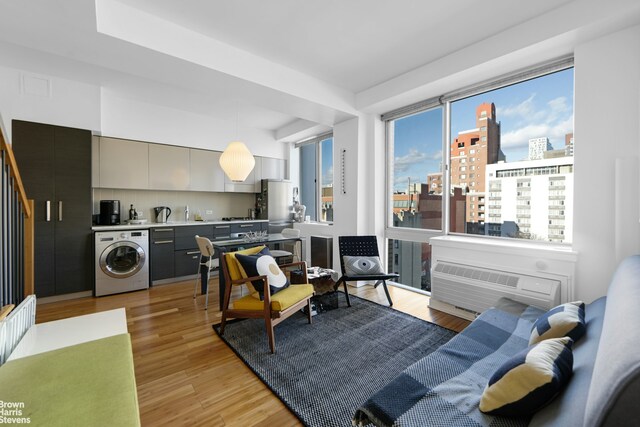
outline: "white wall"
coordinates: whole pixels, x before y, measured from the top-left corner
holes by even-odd
[[[275,134],[270,131],[251,128],[240,128],[236,131],[236,123],[173,108],[129,99],[111,90],[103,88],[101,92],[101,135],[182,146],[223,151],[229,142],[239,139],[243,141],[254,155],[287,159],[289,155],[288,145],[275,141]]]
[[[333,225],[317,224],[296,224],[296,228],[300,229],[303,236],[319,235],[333,237],[334,256],[333,266],[336,271],[340,269],[338,242],[338,236],[363,234],[371,232],[366,228],[368,211],[365,201],[368,193],[366,189],[370,186],[366,178],[369,169],[366,165],[367,155],[363,153],[366,140],[365,133],[366,128],[361,118],[354,118],[335,125],[333,132],[333,157],[334,189],[333,196],[334,218]],[[342,167],[342,153],[345,149],[344,188],[345,192],[343,194]],[[310,261],[310,242],[307,238],[307,261]]]
[[[640,239],[638,182],[631,183],[628,197],[624,203],[616,205],[614,184],[616,159],[637,158],[639,154],[640,138],[640,100],[637,95],[640,91],[640,26],[636,26],[577,46],[575,53],[575,185],[574,249],[579,253],[575,290],[577,297],[589,302],[605,293],[614,271],[621,257],[638,252]],[[632,245],[622,245],[624,249],[617,254],[615,248],[621,246],[616,240],[624,239]],[[616,238],[616,222],[627,231]]]
[[[11,142],[11,120],[16,119],[86,129],[108,136],[222,151],[232,139],[241,138],[255,155],[285,159],[289,158],[289,146],[276,141],[274,131],[242,127],[236,130],[236,123],[186,111],[131,99],[104,87],[8,67],[0,67],[0,110],[7,137]]]
[[[3,125],[9,142],[11,142],[11,120],[16,119],[93,130],[100,130],[100,90],[97,86],[50,76],[36,74],[31,72],[12,68],[0,67],[0,109],[2,113]]]

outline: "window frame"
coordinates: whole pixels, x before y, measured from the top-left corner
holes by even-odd
[[[328,139],[332,139],[332,165],[335,159],[335,155],[333,143],[333,130],[293,144],[296,149],[300,149],[304,146],[314,145],[315,157],[315,177],[314,175],[315,201],[315,222],[326,224],[330,224],[334,221],[324,221],[322,218],[322,149],[322,143]],[[304,174],[301,169],[300,171],[299,178],[301,188]],[[335,211],[335,197],[332,202],[332,206]],[[310,212],[306,213],[310,215]]]
[[[452,235],[464,237],[471,239],[489,239],[506,242],[515,241],[532,244],[537,247],[552,246],[572,247],[573,242],[565,242],[533,241],[514,238],[451,232],[449,220],[450,214],[450,197],[444,196],[450,193],[451,185],[451,104],[459,100],[516,84],[575,67],[573,56],[571,55],[508,74],[437,97],[433,98],[383,114],[381,118],[385,125],[385,142],[387,158],[385,165],[386,184],[385,239],[404,240],[418,242],[427,242],[432,237],[447,235]],[[442,221],[441,230],[437,230],[397,227],[393,227],[393,176],[394,142],[391,132],[392,121],[437,108],[443,108],[442,122],[443,130],[442,150],[443,154],[441,164],[443,196],[442,200]],[[481,138],[486,141],[486,136]],[[469,158],[472,163],[474,158]],[[575,135],[575,126],[573,131]]]

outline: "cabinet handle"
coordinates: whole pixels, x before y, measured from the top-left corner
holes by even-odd
[[[241,228],[252,227],[255,225],[253,224],[241,224],[240,226]]]
[[[63,203],[64,202],[60,201],[58,203],[58,221],[61,222],[62,222],[63,218]]]
[[[46,203],[46,221],[49,222],[50,222],[51,218],[51,204],[50,200],[47,200]]]
[[[186,252],[186,255],[189,255],[200,254],[200,251],[190,251]]]
[[[154,244],[168,244],[173,243],[173,240],[166,240],[162,241],[155,241]]]
[[[214,237],[214,240],[229,240],[231,238],[230,235],[225,235],[223,236],[218,236]]]
[[[222,226],[215,226],[216,229],[230,228],[230,226],[229,225],[226,225]]]
[[[198,256],[193,256],[192,259],[198,259]]]
[[[159,229],[153,229],[154,233],[163,232],[172,232],[175,230],[172,228],[161,228]]]

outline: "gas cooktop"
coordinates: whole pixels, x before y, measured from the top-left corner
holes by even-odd
[[[220,219],[223,221],[230,221],[247,220],[251,220],[254,218],[246,217],[224,217]]]

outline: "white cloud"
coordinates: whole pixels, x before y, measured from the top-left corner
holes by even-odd
[[[538,110],[534,102],[536,96],[535,92],[525,100],[515,105],[497,109],[498,118],[502,117],[516,119],[511,122],[510,130],[505,132],[504,123],[501,138],[501,147],[505,150],[527,148],[529,139],[541,137],[548,137],[555,149],[563,148],[565,134],[573,132],[573,118],[571,114],[572,108],[567,97],[561,96],[549,101]]]
[[[398,191],[402,191],[407,192],[409,184],[409,179],[412,184],[417,183],[426,182],[426,173],[425,176],[421,178],[422,177],[406,175],[400,176],[395,176],[394,181],[394,189]]]
[[[496,114],[498,118],[505,117],[520,117],[525,118],[530,117],[535,113],[534,100],[536,94],[534,93],[528,98],[517,105],[501,107],[497,106],[496,109]]]
[[[568,104],[568,101],[566,97],[558,97],[548,102],[550,115],[556,116],[561,113],[565,113],[572,110]]]
[[[327,186],[333,184],[333,166],[331,166],[323,176],[322,184],[323,186]]]
[[[394,164],[394,172],[399,173],[406,172],[411,166],[417,164],[422,163],[430,158],[426,153],[420,152],[413,147],[406,156],[395,157]]]
[[[528,139],[548,136],[550,126],[543,124],[536,125],[528,125],[503,134],[501,136],[501,146],[506,149],[528,146]]]

